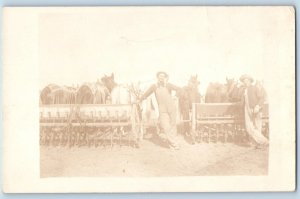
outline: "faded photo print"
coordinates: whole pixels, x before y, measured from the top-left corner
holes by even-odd
[[[58,13],[52,12],[40,14],[38,23],[39,91],[39,114],[40,178],[59,177],[162,177],[195,176],[267,176],[269,171],[269,145],[272,133],[269,123],[270,113],[276,111],[268,104],[273,97],[270,93],[274,92],[276,75],[270,69],[282,64],[276,58],[283,50],[282,46],[287,34],[280,34],[287,30],[276,24],[286,19],[266,13],[263,7],[254,9],[248,7],[183,9],[175,6],[163,11],[158,6],[126,9],[92,9],[88,15],[74,12]]]

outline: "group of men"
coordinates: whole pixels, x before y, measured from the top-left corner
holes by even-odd
[[[177,139],[177,128],[176,123],[177,113],[176,106],[172,98],[172,91],[179,91],[180,88],[168,82],[169,75],[165,72],[158,72],[156,75],[157,79],[157,83],[153,84],[141,97],[139,100],[140,103],[153,93],[154,93],[157,101],[159,114],[159,124],[161,128],[165,134],[167,142],[169,145],[169,147],[177,150],[181,148]],[[246,87],[243,99],[243,102],[245,110],[245,124],[246,130],[249,135],[252,139],[256,148],[260,148],[268,145],[268,139],[262,135],[262,113],[263,97],[259,91],[256,86],[253,85],[253,78],[248,75],[241,75],[240,80]]]

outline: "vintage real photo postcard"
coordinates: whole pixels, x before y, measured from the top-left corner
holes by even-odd
[[[3,7],[3,103],[4,119],[3,190],[8,193],[31,192],[179,192],[293,191],[295,187],[295,12],[292,6],[216,7],[173,7]]]

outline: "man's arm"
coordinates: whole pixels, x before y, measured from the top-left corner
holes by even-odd
[[[140,101],[142,101],[152,94],[155,90],[156,86],[157,85],[153,85],[141,96]]]
[[[175,92],[181,91],[181,88],[177,86],[173,85],[175,84],[168,83],[168,87],[172,90],[177,91]]]

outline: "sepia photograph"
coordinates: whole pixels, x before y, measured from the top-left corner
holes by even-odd
[[[230,11],[230,20],[222,20],[223,13],[219,15],[209,10],[202,12],[196,11],[188,14],[184,11],[177,20],[169,20],[177,16],[169,12],[165,13],[166,17],[154,16],[151,9],[142,9],[133,15],[132,11],[121,11],[115,16],[113,11],[90,15],[60,15],[52,14],[42,15],[39,20],[40,119],[40,139],[41,177],[110,176],[153,176],[246,175],[268,175],[269,118],[268,114],[267,85],[264,66],[266,63],[263,55],[267,49],[261,48],[263,40],[267,33],[257,31],[261,24],[245,24]],[[114,22],[106,21],[114,15]],[[194,15],[198,22],[189,20]],[[124,23],[124,17],[129,18],[128,22]],[[241,13],[235,9],[236,15]],[[210,18],[209,25],[206,18]]]
[[[248,188],[237,187],[236,191],[251,190],[293,189],[294,183],[292,176],[295,175],[295,121],[295,28],[294,9],[290,7],[197,7],[111,7],[77,8],[33,8],[34,12],[29,15],[29,10],[14,8],[7,9],[4,19],[11,20],[15,14],[22,23],[21,17],[30,15],[34,34],[32,41],[33,81],[20,83],[16,86],[31,85],[34,101],[30,102],[31,106],[37,108],[25,117],[32,117],[35,129],[30,138],[34,143],[34,177],[44,183],[84,178],[133,180],[142,178],[141,187],[146,187],[145,182],[153,180],[176,179],[186,178],[179,191],[202,191],[206,190],[225,191],[233,190],[235,179],[251,179],[244,181],[250,184]],[[197,185],[187,188],[189,178],[202,179],[201,183],[210,182],[209,178],[225,183],[230,177],[229,186],[201,188]],[[273,186],[269,183],[272,176],[284,179],[277,171],[285,172],[286,167],[291,168],[292,175],[288,174],[286,185]],[[130,189],[115,187],[115,191],[176,191],[175,188],[159,187],[159,182],[156,187]],[[49,191],[52,190],[36,185],[36,190]],[[14,29],[7,21],[7,33]],[[258,189],[253,180],[257,180],[262,183]],[[99,191],[108,191],[112,189],[99,187]],[[17,54],[11,53],[7,61]],[[7,46],[13,42],[8,39]],[[285,167],[283,157],[287,158]],[[7,104],[12,103],[7,99]]]

